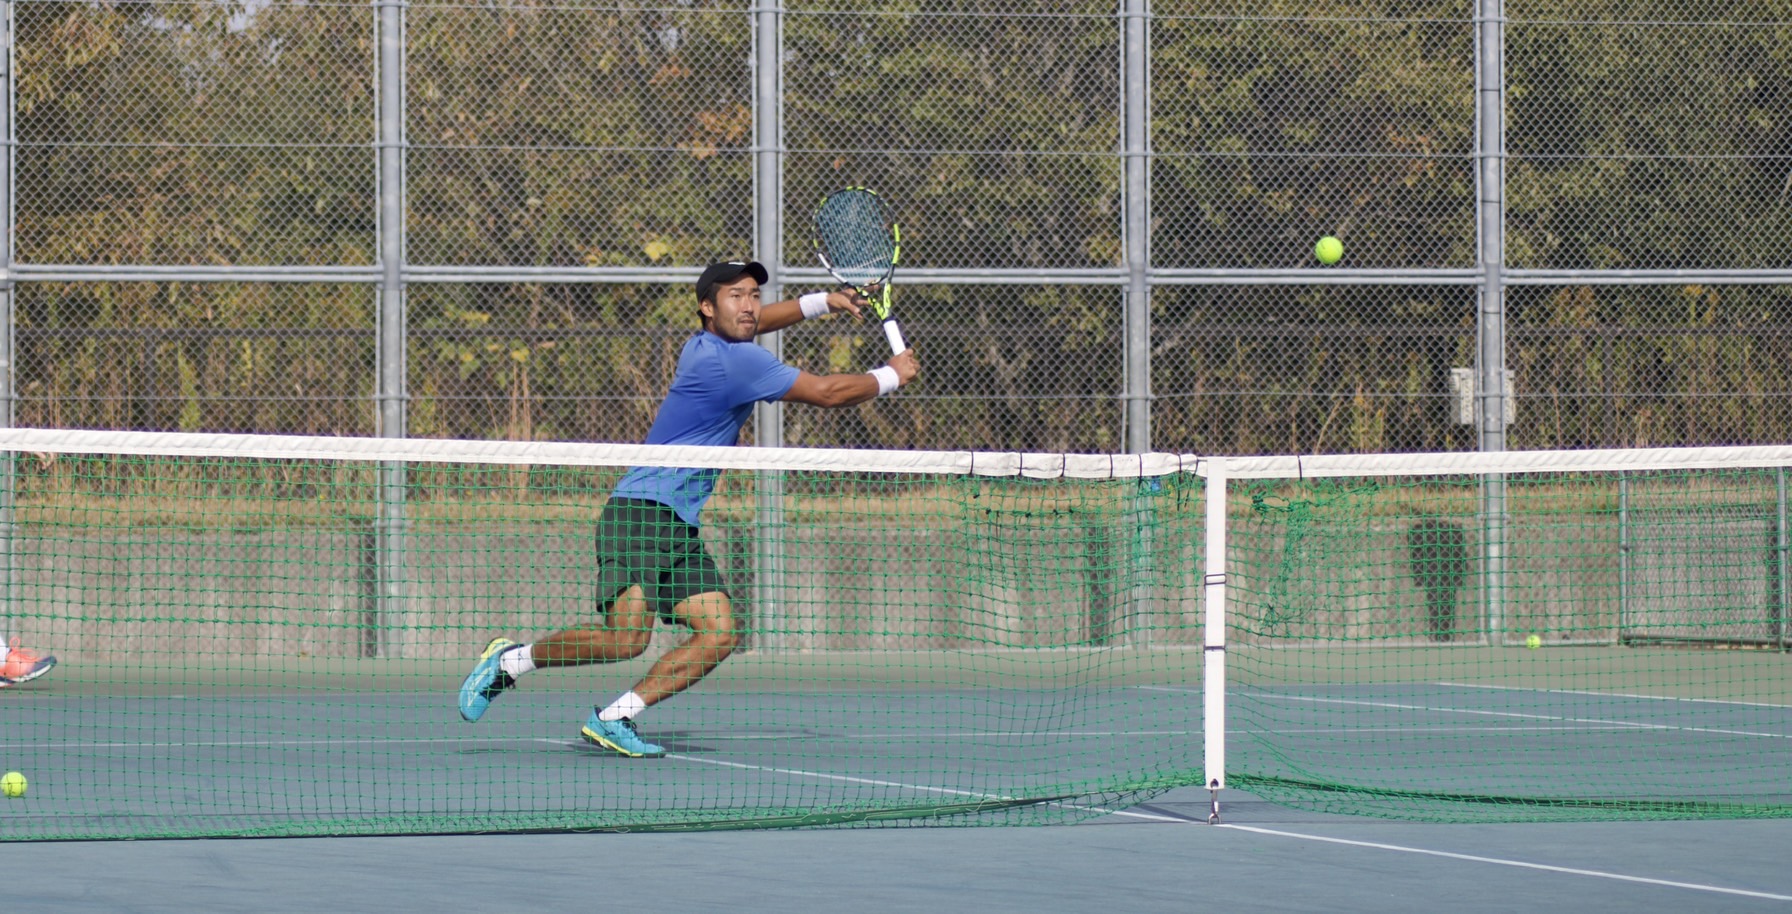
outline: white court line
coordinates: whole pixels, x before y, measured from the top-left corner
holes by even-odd
[[[803,770],[764,766],[668,753],[668,758],[717,766],[870,786],[876,786],[981,799],[1012,800],[1009,796],[957,789],[936,787]],[[1124,810],[1113,810],[1085,805],[1051,802],[1043,805],[1072,810],[1121,815],[1178,823],[1188,821],[1183,819],[1147,813],[1134,813]]]
[[[1718,728],[1646,723],[1606,719],[1509,712],[1351,699],[1342,699],[1263,692],[1249,692],[1253,698],[1297,702],[1336,704],[1404,710],[1415,710],[1453,714],[1536,720],[1595,725],[1616,729],[1635,729],[1742,736],[1776,739],[1792,739],[1792,734]],[[1143,690],[1199,694],[1194,690],[1142,685]],[[1614,693],[1592,692],[1583,694],[1606,696]],[[1449,683],[1433,683],[1437,685],[1453,685]],[[1251,731],[1256,732],[1280,732],[1276,731]],[[1697,699],[1674,699],[1693,701]]]
[[[251,748],[260,747],[360,745],[365,744],[419,744],[452,743],[498,744],[530,741],[527,737],[503,737],[482,739],[452,738],[410,738],[371,737],[367,738],[330,738],[314,739],[258,740],[181,741],[171,742],[42,742],[14,743],[0,742],[0,748],[31,749],[84,749],[117,748],[135,749],[198,748]]]
[[[1792,901],[1792,896],[1712,885],[1659,879],[1609,872],[1450,852],[1365,841],[1284,831],[1259,827],[1220,823],[1217,827],[1281,837],[1436,857],[1610,880],[1772,900]]]
[[[459,744],[473,747],[501,745],[518,742],[541,742],[558,745],[573,745],[565,740],[538,737],[516,736],[512,737],[469,737],[423,738],[382,737],[263,740],[55,742],[10,743],[0,739],[0,748],[25,749],[146,749],[201,748],[312,747],[412,744]],[[1393,732],[1398,733],[1507,733],[1525,731],[1550,732],[1586,732],[1587,728],[1564,726],[1463,726],[1312,728],[1236,728],[1233,733],[1286,735]],[[1193,737],[1201,732],[1194,730],[1152,730],[1144,731],[967,731],[935,734],[945,739],[1006,739],[1080,737]],[[740,736],[705,734],[702,739],[713,742],[798,740],[803,741],[885,741],[914,735],[911,731],[865,731],[822,735],[810,733]],[[1629,728],[1613,726],[1606,729],[1620,730]]]
[[[1220,823],[1217,827],[1276,836],[1438,857],[1481,863],[1706,892],[1792,902],[1792,896],[1719,886],[1640,877],[1623,874],[1403,846],[1282,831],[1258,827]],[[669,753],[668,758],[716,766],[861,785],[887,787],[971,798],[1003,800],[1012,798],[999,795],[797,769],[755,765]],[[1193,819],[1069,804],[1047,804],[1061,808],[1103,813],[1177,824],[1205,824]],[[572,745],[566,741],[545,740],[540,741]]]
[[[1508,691],[1521,691],[1542,694],[1559,694],[1636,699],[1653,701],[1732,705],[1746,707],[1760,707],[1786,710],[1792,707],[1785,704],[1714,699],[1708,699],[1585,690],[1555,689],[1540,689],[1524,687],[1452,682],[1444,681],[1433,684],[1446,687]]]
[[[1792,896],[1703,884],[1672,881],[1593,870],[1581,869],[1371,842],[1312,835],[1248,826],[1220,823],[1217,827],[1276,836],[1440,857],[1482,863],[1707,892],[1775,900],[1792,901]],[[668,758],[722,767],[869,786],[887,787],[970,798],[1004,800],[1011,798],[1000,795],[788,768],[755,765],[669,753]],[[1204,824],[1201,820],[1072,804],[1050,803],[1055,807],[1177,824]],[[576,745],[566,741],[543,739],[539,741],[568,745]]]
[[[931,731],[927,731],[941,738],[966,739],[1020,739],[1033,738],[1198,736],[1201,730],[1047,730],[999,731]],[[866,730],[858,731],[812,732],[800,731],[773,736],[751,735],[734,736],[715,734],[704,734],[703,739],[709,741],[785,739],[834,740],[884,740],[913,737],[917,731]]]
[[[770,773],[867,786],[890,787],[915,791],[981,799],[1012,800],[1012,797],[957,789],[921,785],[789,768],[756,765],[673,753],[668,753],[667,758],[683,761],[737,769]]]
[[[1409,734],[1447,733],[1488,734],[1506,734],[1526,732],[1557,733],[1585,733],[1599,731],[1619,732],[1634,728],[1615,725],[1580,726],[1563,723],[1558,725],[1416,726],[1269,728],[1230,727],[1228,733],[1252,735],[1313,735],[1386,733]]]
[[[402,743],[406,744],[465,743],[496,745],[519,742],[543,743],[550,745],[580,747],[584,744],[568,740],[537,737],[500,737],[484,739],[448,738],[374,738],[295,740],[246,740],[153,742],[33,743],[32,748],[75,749],[121,748],[138,749],[305,746],[317,746]],[[795,769],[756,765],[670,753],[667,758],[709,765],[870,786],[876,786],[991,800],[1012,800],[1009,796]],[[1174,817],[1066,803],[1044,804],[1059,808],[1167,822],[1181,823],[1189,820]],[[1166,731],[1145,731],[1142,735],[1163,735]]]
[[[1013,797],[988,793],[897,782],[798,769],[756,765],[670,753],[666,757],[671,759],[715,766],[869,786],[887,787],[929,793],[934,793],[978,799],[1011,801]],[[1059,808],[1125,816],[1174,823],[1183,823],[1191,820],[1175,817],[1055,802],[1043,804]],[[570,741],[541,738],[535,741],[559,745],[576,746],[582,745]]]
[[[415,738],[393,737],[189,741],[42,742],[12,743],[0,739],[0,748],[71,749],[126,748],[135,749],[314,746],[377,744],[436,744],[500,745],[517,742],[542,742],[565,744],[562,740],[523,736],[508,737],[475,737]],[[1090,737],[1190,737],[1199,735],[1199,730],[1141,730],[1137,731],[1076,730],[1072,731],[966,731],[935,733],[942,738],[965,739],[1012,739]],[[819,735],[814,733],[800,732],[769,736],[765,735],[736,736],[704,734],[704,741],[831,740],[886,740],[913,736],[915,731],[864,731]]]
[[[1746,736],[1779,739],[1792,739],[1792,734],[1646,723],[1605,719],[1495,711],[1361,700],[1321,698],[1309,696],[1275,695],[1269,697],[1288,701],[1373,707],[1401,710],[1415,710],[1453,714],[1578,723],[1631,729]]]

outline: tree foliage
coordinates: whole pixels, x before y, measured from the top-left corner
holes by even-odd
[[[907,267],[1028,269],[1124,267],[1121,18],[1115,2],[908,0],[786,3],[782,54],[784,247],[751,252],[754,198],[752,18],[747,3],[681,0],[655,5],[417,3],[406,9],[406,253],[412,265],[685,267],[744,254],[809,265],[808,213],[827,189],[869,183],[898,201]],[[37,264],[374,265],[377,253],[377,8],[306,3],[125,3],[22,0],[17,5],[15,258]],[[1475,20],[1466,0],[1155,0],[1151,34],[1151,244],[1156,268],[1307,268],[1319,234],[1344,238],[1347,267],[1406,269],[1475,266]],[[1513,2],[1506,30],[1508,263],[1532,269],[1775,269],[1792,259],[1792,31],[1784,4],[1713,0],[1697,7]],[[1447,369],[1474,364],[1476,300],[1467,286],[1159,286],[1150,303],[1154,448],[1224,452],[1473,448],[1472,429],[1450,423]],[[354,434],[373,428],[373,291],[353,284],[23,283],[17,289],[22,423]],[[1522,400],[1512,442],[1527,447],[1763,441],[1792,437],[1784,296],[1774,287],[1565,285],[1511,289],[1509,358]],[[643,433],[695,314],[687,284],[426,283],[408,289],[410,434],[628,440]],[[898,300],[928,370],[921,387],[844,414],[789,410],[787,440],[798,444],[1094,450],[1123,449],[1123,297],[1115,286],[902,284]],[[882,359],[877,331],[835,319],[790,331],[785,354],[812,371],[864,370]]]

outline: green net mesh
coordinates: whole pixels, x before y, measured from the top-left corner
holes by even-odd
[[[6,609],[1,632],[62,662],[49,676],[0,691],[0,766],[29,774],[30,793],[11,804],[4,839],[777,827],[824,824],[1065,822],[1100,815],[1200,778],[1198,655],[1194,607],[1179,600],[1189,570],[1175,515],[1197,507],[1134,471],[1129,478],[1035,478],[982,465],[957,474],[873,469],[731,470],[704,511],[700,535],[730,594],[740,643],[712,675],[636,718],[642,736],[666,747],[666,758],[630,760],[581,741],[585,718],[629,688],[688,631],[660,621],[639,658],[534,672],[496,700],[477,724],[459,719],[456,691],[490,637],[528,642],[558,630],[600,624],[594,523],[625,465],[42,453],[19,453],[7,467]]]
[[[1786,511],[1783,469],[1673,471],[1261,480],[1234,483],[1230,545],[1227,784],[1290,805],[1329,811],[1451,821],[1787,815],[1792,812],[1792,680],[1786,666]]]
[[[0,473],[0,634],[62,661],[48,676],[0,688],[0,766],[31,778],[0,839],[744,828],[818,825],[1058,823],[1100,816],[1207,779],[1303,809],[1444,821],[1782,816],[1792,812],[1792,682],[1787,670],[1788,448],[1668,452],[1570,452],[1547,471],[1512,471],[1523,455],[1451,457],[1471,469],[1439,473],[1422,455],[1338,458],[1371,472],[1233,458],[1220,529],[1208,530],[1209,470],[1193,458],[647,448],[5,430]],[[626,759],[581,741],[581,722],[632,686],[689,632],[665,621],[643,626],[639,656],[525,675],[475,724],[459,719],[456,691],[488,641],[603,625],[597,522],[620,475],[645,460],[727,468],[699,529],[730,599],[738,645],[713,673],[635,720],[665,758]],[[1224,651],[1209,649],[1204,621],[1217,588],[1225,591]],[[1225,547],[1225,568],[1204,567],[1208,544]]]

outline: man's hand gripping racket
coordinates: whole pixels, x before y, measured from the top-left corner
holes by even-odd
[[[892,309],[890,293],[891,278],[900,254],[900,231],[884,198],[868,188],[850,187],[828,194],[815,212],[815,246],[818,259],[835,279],[854,290],[869,303],[882,325],[893,354],[900,354],[908,349]]]

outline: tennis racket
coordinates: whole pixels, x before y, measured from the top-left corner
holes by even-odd
[[[885,199],[869,188],[849,187],[827,195],[815,212],[815,246],[818,259],[835,279],[856,291],[871,304],[874,313],[880,321],[893,354],[898,354],[908,349],[892,309],[889,283],[900,254],[900,230]]]

